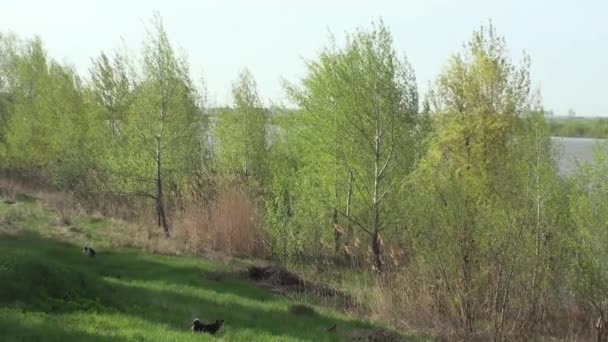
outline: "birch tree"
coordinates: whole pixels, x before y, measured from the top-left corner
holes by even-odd
[[[381,271],[383,265],[380,238],[380,233],[386,230],[400,227],[402,223],[402,213],[397,214],[405,180],[414,163],[416,141],[414,128],[417,120],[418,104],[417,89],[413,72],[407,61],[398,57],[392,45],[392,38],[388,29],[381,23],[366,31],[361,30],[347,37],[344,48],[340,48],[335,45],[326,48],[316,61],[309,63],[307,76],[300,87],[289,87],[290,96],[304,111],[300,125],[303,138],[307,143],[306,164],[303,169],[305,173],[310,174],[321,186],[315,197],[328,208],[335,225],[338,215],[369,237],[374,267]]]
[[[155,203],[157,223],[162,229],[166,237],[170,236],[166,205],[167,188],[178,189],[188,182],[201,167],[202,155],[202,147],[201,142],[205,127],[203,115],[197,106],[197,94],[189,76],[186,60],[176,57],[160,18],[155,17],[153,31],[144,45],[141,77],[134,91],[134,98],[129,121],[125,127],[125,133],[128,137],[125,157],[118,157],[119,168],[131,193],[152,199]]]

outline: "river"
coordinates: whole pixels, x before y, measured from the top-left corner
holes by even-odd
[[[606,140],[600,139],[580,138],[552,137],[552,140],[557,147],[559,152],[559,166],[561,174],[569,175],[573,173],[577,166],[577,162],[591,162],[593,158],[593,151],[596,144]]]

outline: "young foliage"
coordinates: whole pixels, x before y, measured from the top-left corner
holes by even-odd
[[[572,245],[574,253],[573,258],[573,286],[579,297],[591,305],[604,322],[608,317],[608,271],[605,266],[605,261],[608,256],[608,230],[606,226],[608,222],[608,148],[604,145],[598,145],[595,150],[593,163],[583,164],[575,178],[573,191],[570,197],[571,215],[575,230],[572,237]]]
[[[40,40],[36,38],[14,48],[4,61],[5,81],[10,88],[11,114],[6,117],[5,153],[6,165],[14,169],[45,173],[56,184],[70,190],[77,190],[85,181],[82,177],[94,162],[95,140],[97,130],[83,100],[83,89],[80,79],[71,68],[63,66],[48,58]]]
[[[267,112],[263,107],[258,95],[256,83],[250,71],[245,68],[239,75],[232,87],[233,107],[222,111],[218,117],[214,133],[217,143],[216,155],[220,169],[223,174],[232,176],[249,185],[250,181],[254,180],[260,187],[268,177],[268,158],[267,137],[268,117]]]
[[[123,182],[123,188],[130,193],[155,199],[158,224],[163,227],[164,234],[169,237],[169,230],[166,214],[166,205],[165,200],[167,189],[177,191],[183,188],[201,167],[203,155],[202,137],[206,126],[203,115],[197,106],[198,98],[188,74],[188,66],[184,60],[176,57],[160,18],[154,20],[154,30],[144,45],[141,75],[133,92],[133,101],[127,121],[124,126],[124,133],[126,138],[124,154],[116,157],[117,175]]]
[[[477,321],[486,317],[493,340],[504,340],[507,332],[527,333],[541,315],[550,257],[555,243],[547,239],[559,219],[559,194],[556,190],[557,174],[547,127],[542,113],[530,114],[534,107],[534,97],[530,94],[529,61],[526,56],[519,67],[509,60],[504,40],[491,25],[475,32],[464,54],[453,56],[439,78],[431,102],[434,129],[426,156],[416,173],[417,192],[421,200],[411,209],[417,211],[412,227],[418,227],[415,243],[421,260],[436,277],[447,319],[457,322],[461,336],[467,340],[477,332]],[[531,291],[516,291],[531,285]],[[518,311],[524,314],[515,318],[514,312]]]
[[[335,230],[339,230],[338,218],[369,236],[374,265],[378,270],[382,270],[382,258],[380,248],[380,232],[400,226],[403,217],[398,209],[404,188],[403,183],[414,162],[416,147],[415,130],[418,108],[418,98],[413,71],[405,60],[398,57],[392,45],[392,38],[388,29],[381,23],[366,31],[360,31],[348,36],[344,48],[339,48],[334,44],[324,50],[317,60],[308,64],[308,74],[300,87],[294,86],[288,87],[289,96],[302,110],[297,134],[302,145],[302,167],[298,176],[301,186],[303,200],[310,201],[304,206],[322,209],[315,214],[322,216],[320,222],[328,222],[323,216],[330,217]],[[337,251],[339,246],[340,233],[335,235]]]

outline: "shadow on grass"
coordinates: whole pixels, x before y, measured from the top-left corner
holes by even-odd
[[[227,273],[222,277],[221,281],[213,280],[214,276],[218,274],[217,266],[203,260],[189,257],[181,257],[145,254],[140,251],[132,249],[114,250],[107,251],[102,249],[97,249],[97,257],[93,259],[87,258],[83,255],[81,246],[64,241],[56,240],[41,236],[37,231],[20,231],[18,235],[8,237],[0,235],[0,246],[7,250],[19,250],[20,254],[27,253],[33,258],[59,262],[70,266],[87,273],[91,276],[114,278],[123,281],[161,281],[169,285],[189,286],[197,288],[203,288],[220,293],[229,293],[259,301],[280,301],[279,298],[240,279],[231,273]]]
[[[189,328],[192,318],[199,317],[205,321],[211,321],[217,319],[222,319],[226,321],[224,329],[228,332],[236,332],[248,330],[263,334],[270,334],[277,337],[284,336],[315,341],[332,339],[330,334],[326,334],[324,330],[334,324],[342,328],[356,328],[356,323],[349,321],[328,317],[319,313],[297,316],[289,313],[284,306],[268,307],[242,304],[236,301],[223,301],[219,298],[184,295],[173,291],[145,289],[140,287],[121,284],[112,284],[117,296],[122,297],[130,295],[134,297],[133,302],[142,303],[136,309],[118,308],[128,314],[153,322],[167,325],[178,332]],[[145,298],[159,298],[159,301],[141,300]],[[171,303],[172,308],[168,307],[165,303]]]
[[[22,319],[15,316],[3,315],[0,320],[0,337],[3,342],[32,341],[47,341],[51,342],[76,341],[106,342],[115,341],[122,342],[128,340],[120,338],[101,336],[79,331],[72,330],[64,326],[51,321],[39,321],[33,322]]]
[[[44,274],[39,276],[37,271],[24,271],[26,275],[34,276],[35,280],[24,277],[12,281],[22,281],[27,288],[6,303],[1,303],[3,296],[0,297],[0,304],[16,305],[27,312],[63,313],[77,311],[90,311],[104,313],[118,313],[166,326],[176,331],[188,331],[192,318],[197,317],[206,320],[224,319],[226,333],[230,335],[245,331],[310,340],[335,339],[323,330],[335,324],[343,328],[370,327],[357,322],[329,317],[319,313],[295,316],[287,311],[287,303],[257,288],[253,284],[229,277],[219,281],[207,279],[205,275],[213,266],[201,261],[201,267],[197,267],[195,259],[144,255],[131,250],[105,252],[101,250],[96,259],[86,258],[81,252],[81,247],[69,243],[52,240],[30,232],[15,236],[0,235],[0,267],[3,259],[18,263],[14,267],[41,269]],[[15,322],[1,322],[0,332],[4,324],[15,324],[14,329],[24,330],[24,334],[41,330],[51,329],[58,336],[80,332],[68,332],[43,323],[25,326]],[[105,341],[109,339],[72,336],[76,340]],[[44,297],[29,296],[26,292],[46,293],[49,288],[54,289]],[[0,268],[0,295],[2,290],[2,268]],[[9,274],[22,274],[19,270]],[[59,285],[49,285],[55,281]]]

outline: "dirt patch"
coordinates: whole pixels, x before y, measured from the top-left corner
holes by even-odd
[[[405,339],[397,333],[386,330],[380,329],[376,329],[369,331],[366,335],[367,341],[374,342],[385,342],[404,341]]]
[[[11,236],[15,236],[19,235],[19,231],[17,229],[12,227],[12,226],[4,224],[3,222],[0,222],[0,234],[5,235]]]
[[[249,266],[246,271],[246,275],[249,279],[254,281],[260,286],[266,288],[275,293],[288,296],[291,293],[302,293],[313,294],[323,298],[338,300],[344,303],[345,306],[350,307],[354,304],[351,296],[344,292],[323,284],[319,284],[307,281],[296,274],[285,269],[279,266]]]
[[[34,203],[38,201],[38,198],[30,194],[26,193],[17,193],[15,196],[15,201],[21,202]]]
[[[204,272],[200,275],[202,276],[208,280],[217,282],[221,281],[225,279],[227,274],[223,272]]]
[[[262,267],[254,266],[250,266],[248,269],[249,278],[255,281],[260,282],[264,282],[269,283],[273,285],[288,286],[303,286],[305,283],[305,281],[297,275],[281,267],[275,266],[268,266]]]
[[[315,294],[321,297],[335,300],[337,299],[348,306],[352,307],[354,303],[353,299],[348,293],[335,289],[324,284],[319,284],[308,281],[298,275],[279,266],[249,266],[245,272],[245,276],[260,286],[276,293],[288,296],[288,298],[290,293],[302,293]],[[345,328],[335,324],[330,327],[323,329],[327,334],[339,336],[341,338],[350,341],[387,342],[408,341],[405,337],[396,332],[385,329],[376,328],[372,329],[359,329]],[[309,306],[301,304],[291,304],[288,311],[296,315],[301,315],[314,313]]]
[[[288,307],[289,312],[295,315],[313,315],[315,314],[315,310],[311,307],[307,305],[303,304],[293,304]]]
[[[84,232],[83,231],[81,228],[74,226],[70,226],[69,228],[68,226],[68,231],[76,234],[80,234]]]

